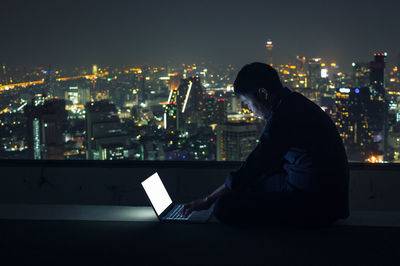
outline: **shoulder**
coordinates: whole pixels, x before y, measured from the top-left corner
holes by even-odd
[[[302,116],[306,115],[307,116],[320,115],[325,112],[314,102],[306,97],[302,94],[298,92],[292,91],[291,93],[284,98],[279,106],[276,111],[284,113],[289,113],[293,116]]]
[[[295,103],[300,104],[305,104],[311,102],[311,101],[302,94],[298,92],[294,91],[293,91],[285,97],[282,102],[284,104],[291,104]]]
[[[284,119],[288,119],[292,116],[290,114],[297,109],[298,109],[299,104],[304,100],[300,98],[303,97],[302,95],[296,92],[292,91],[291,91],[285,95],[276,105],[272,110],[269,116],[270,119],[274,120],[278,119],[280,120]]]

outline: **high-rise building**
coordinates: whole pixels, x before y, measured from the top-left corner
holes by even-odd
[[[389,106],[388,115],[388,128],[387,137],[388,135],[387,144],[387,148],[386,152],[388,153],[388,161],[392,161],[400,162],[400,92],[396,90],[397,91],[390,91],[386,97]]]
[[[150,95],[150,90],[149,88],[150,84],[149,79],[150,81],[150,74],[152,73],[152,69],[147,66],[145,66],[141,68],[141,72],[140,70],[137,75],[137,79],[136,83],[138,96],[138,103],[144,103],[149,99]]]
[[[370,67],[370,63],[357,63],[353,62],[352,64],[353,70],[353,86],[356,87],[360,88],[361,87],[369,87],[370,83],[370,71],[371,71]]]
[[[98,101],[100,102],[88,103],[86,105],[86,129],[87,151],[87,159],[96,160],[104,160],[123,159],[124,157],[123,151],[128,143],[128,138],[126,133],[122,128],[118,114],[115,105],[107,101]]]
[[[337,89],[335,100],[336,106],[336,110],[334,111],[333,118],[339,133],[342,138],[345,147],[350,161],[364,162],[371,156],[378,156],[379,153],[377,144],[373,142],[373,133],[371,130],[370,125],[371,119],[374,115],[371,109],[370,92],[368,87],[364,87],[360,88],[341,88]]]
[[[78,110],[83,110],[86,103],[90,102],[90,93],[89,88],[81,88],[74,86],[70,86],[65,92],[65,99],[67,100],[67,104],[66,109],[70,111],[76,112]]]
[[[164,115],[164,128],[177,132],[181,130],[183,125],[193,127],[199,127],[204,125],[206,114],[206,108],[205,99],[199,76],[193,76],[186,79],[182,79],[178,88],[174,90],[170,90],[170,93]]]
[[[253,123],[233,122],[229,122],[222,125],[217,125],[217,161],[241,161],[245,160],[257,144],[259,136],[257,125]]]
[[[388,133],[387,148],[388,157],[388,161],[400,162],[400,75],[399,66],[394,66],[392,70],[389,73],[387,89],[386,100],[388,107]]]
[[[98,73],[98,69],[97,65],[92,65],[92,73],[93,75],[97,75]]]
[[[321,67],[321,58],[311,58],[308,63],[308,87],[312,89],[318,89],[320,84],[322,68]]]
[[[288,87],[291,88],[298,89],[307,88],[308,84],[307,81],[307,75],[301,71],[298,70],[298,65],[287,64],[285,65],[280,65],[274,68],[277,70],[277,71],[283,84]]]
[[[164,129],[168,130],[168,132],[173,133],[171,134],[177,133],[181,130],[182,122],[182,118],[181,113],[178,107],[178,102],[172,102],[170,100],[166,106],[164,113]],[[171,93],[177,97],[179,97],[179,92],[178,90],[171,91]]]
[[[296,62],[297,70],[297,74],[306,74],[306,57],[304,56],[296,56]]]
[[[375,60],[370,63],[370,79],[371,93],[372,97],[380,97],[384,100],[385,92],[385,68],[386,64],[385,59],[387,57],[387,53],[375,53],[374,55],[374,59]]]
[[[225,124],[227,120],[228,102],[228,98],[220,98],[212,97],[208,96],[205,100],[205,111],[201,112],[207,117],[204,117],[205,123],[207,126],[212,125],[220,125]]]
[[[233,93],[231,96],[230,94],[227,103],[227,113],[230,114],[235,114],[239,113],[242,109],[242,103]]]
[[[181,130],[182,120],[181,109],[182,111],[182,97],[180,94],[180,90],[178,89],[181,83],[181,80],[175,77],[171,77],[169,85],[169,95],[165,109],[164,114],[164,129],[167,129],[171,134],[177,133]]]
[[[5,64],[3,64],[2,63],[1,68],[0,74],[1,72],[0,79],[0,84],[8,84],[9,82],[8,74],[7,72],[7,68]]]
[[[44,70],[43,73],[45,75],[44,79],[43,88],[42,94],[46,95],[56,96],[56,87],[55,83],[54,70],[53,71],[50,64],[45,72]]]
[[[90,96],[90,89],[88,88],[79,88],[78,94],[79,104],[82,105],[87,105],[85,104],[91,101]]]
[[[204,125],[204,120],[202,119],[206,110],[205,109],[205,99],[199,76],[194,76],[182,81],[180,87],[177,89],[180,90],[180,95],[184,97],[182,102],[183,104],[182,109],[182,113],[185,123],[194,124],[198,126]]]
[[[370,67],[370,81],[371,103],[374,114],[372,117],[371,125],[370,126],[374,133],[374,141],[378,143],[380,151],[385,161],[387,158],[386,151],[387,147],[387,143],[388,123],[387,125],[388,108],[385,97],[386,97],[385,84],[385,66],[386,68],[385,58],[387,57],[387,53],[374,53],[374,61],[371,62]]]
[[[273,65],[272,52],[274,46],[272,40],[270,39],[268,39],[265,45],[267,52],[267,64],[272,66]]]
[[[36,102],[32,101],[32,103],[24,107],[24,112],[27,119],[27,135],[28,149],[32,158],[37,159],[60,160],[64,159],[64,133],[67,116],[65,109],[65,100],[48,100],[43,102]]]
[[[67,91],[65,93],[65,99],[71,101],[71,102],[73,105],[77,105],[79,102],[79,88],[77,87],[69,87]]]
[[[211,113],[211,119],[210,124],[214,124],[221,125],[225,124],[227,121],[227,108],[228,98],[222,98],[218,99],[215,99],[214,104],[214,106],[209,110],[213,110],[209,113]]]

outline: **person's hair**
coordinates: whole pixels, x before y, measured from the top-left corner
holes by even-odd
[[[265,88],[269,92],[275,93],[275,92],[283,87],[279,77],[277,71],[269,65],[263,63],[256,62],[249,64],[245,65],[239,72],[234,82],[234,91],[237,96],[241,95],[245,96],[254,95],[256,94],[259,88]]]

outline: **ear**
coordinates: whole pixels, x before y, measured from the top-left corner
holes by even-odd
[[[263,98],[266,99],[267,99],[268,95],[268,91],[264,88],[260,88],[259,87],[258,92],[261,96],[263,94],[264,95]]]

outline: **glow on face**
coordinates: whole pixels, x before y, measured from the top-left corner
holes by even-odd
[[[256,102],[256,100],[249,97],[243,96],[241,94],[240,98],[242,102],[246,105],[247,105],[251,112],[253,112],[255,116],[256,116],[263,119],[264,115],[264,108],[260,104]]]

